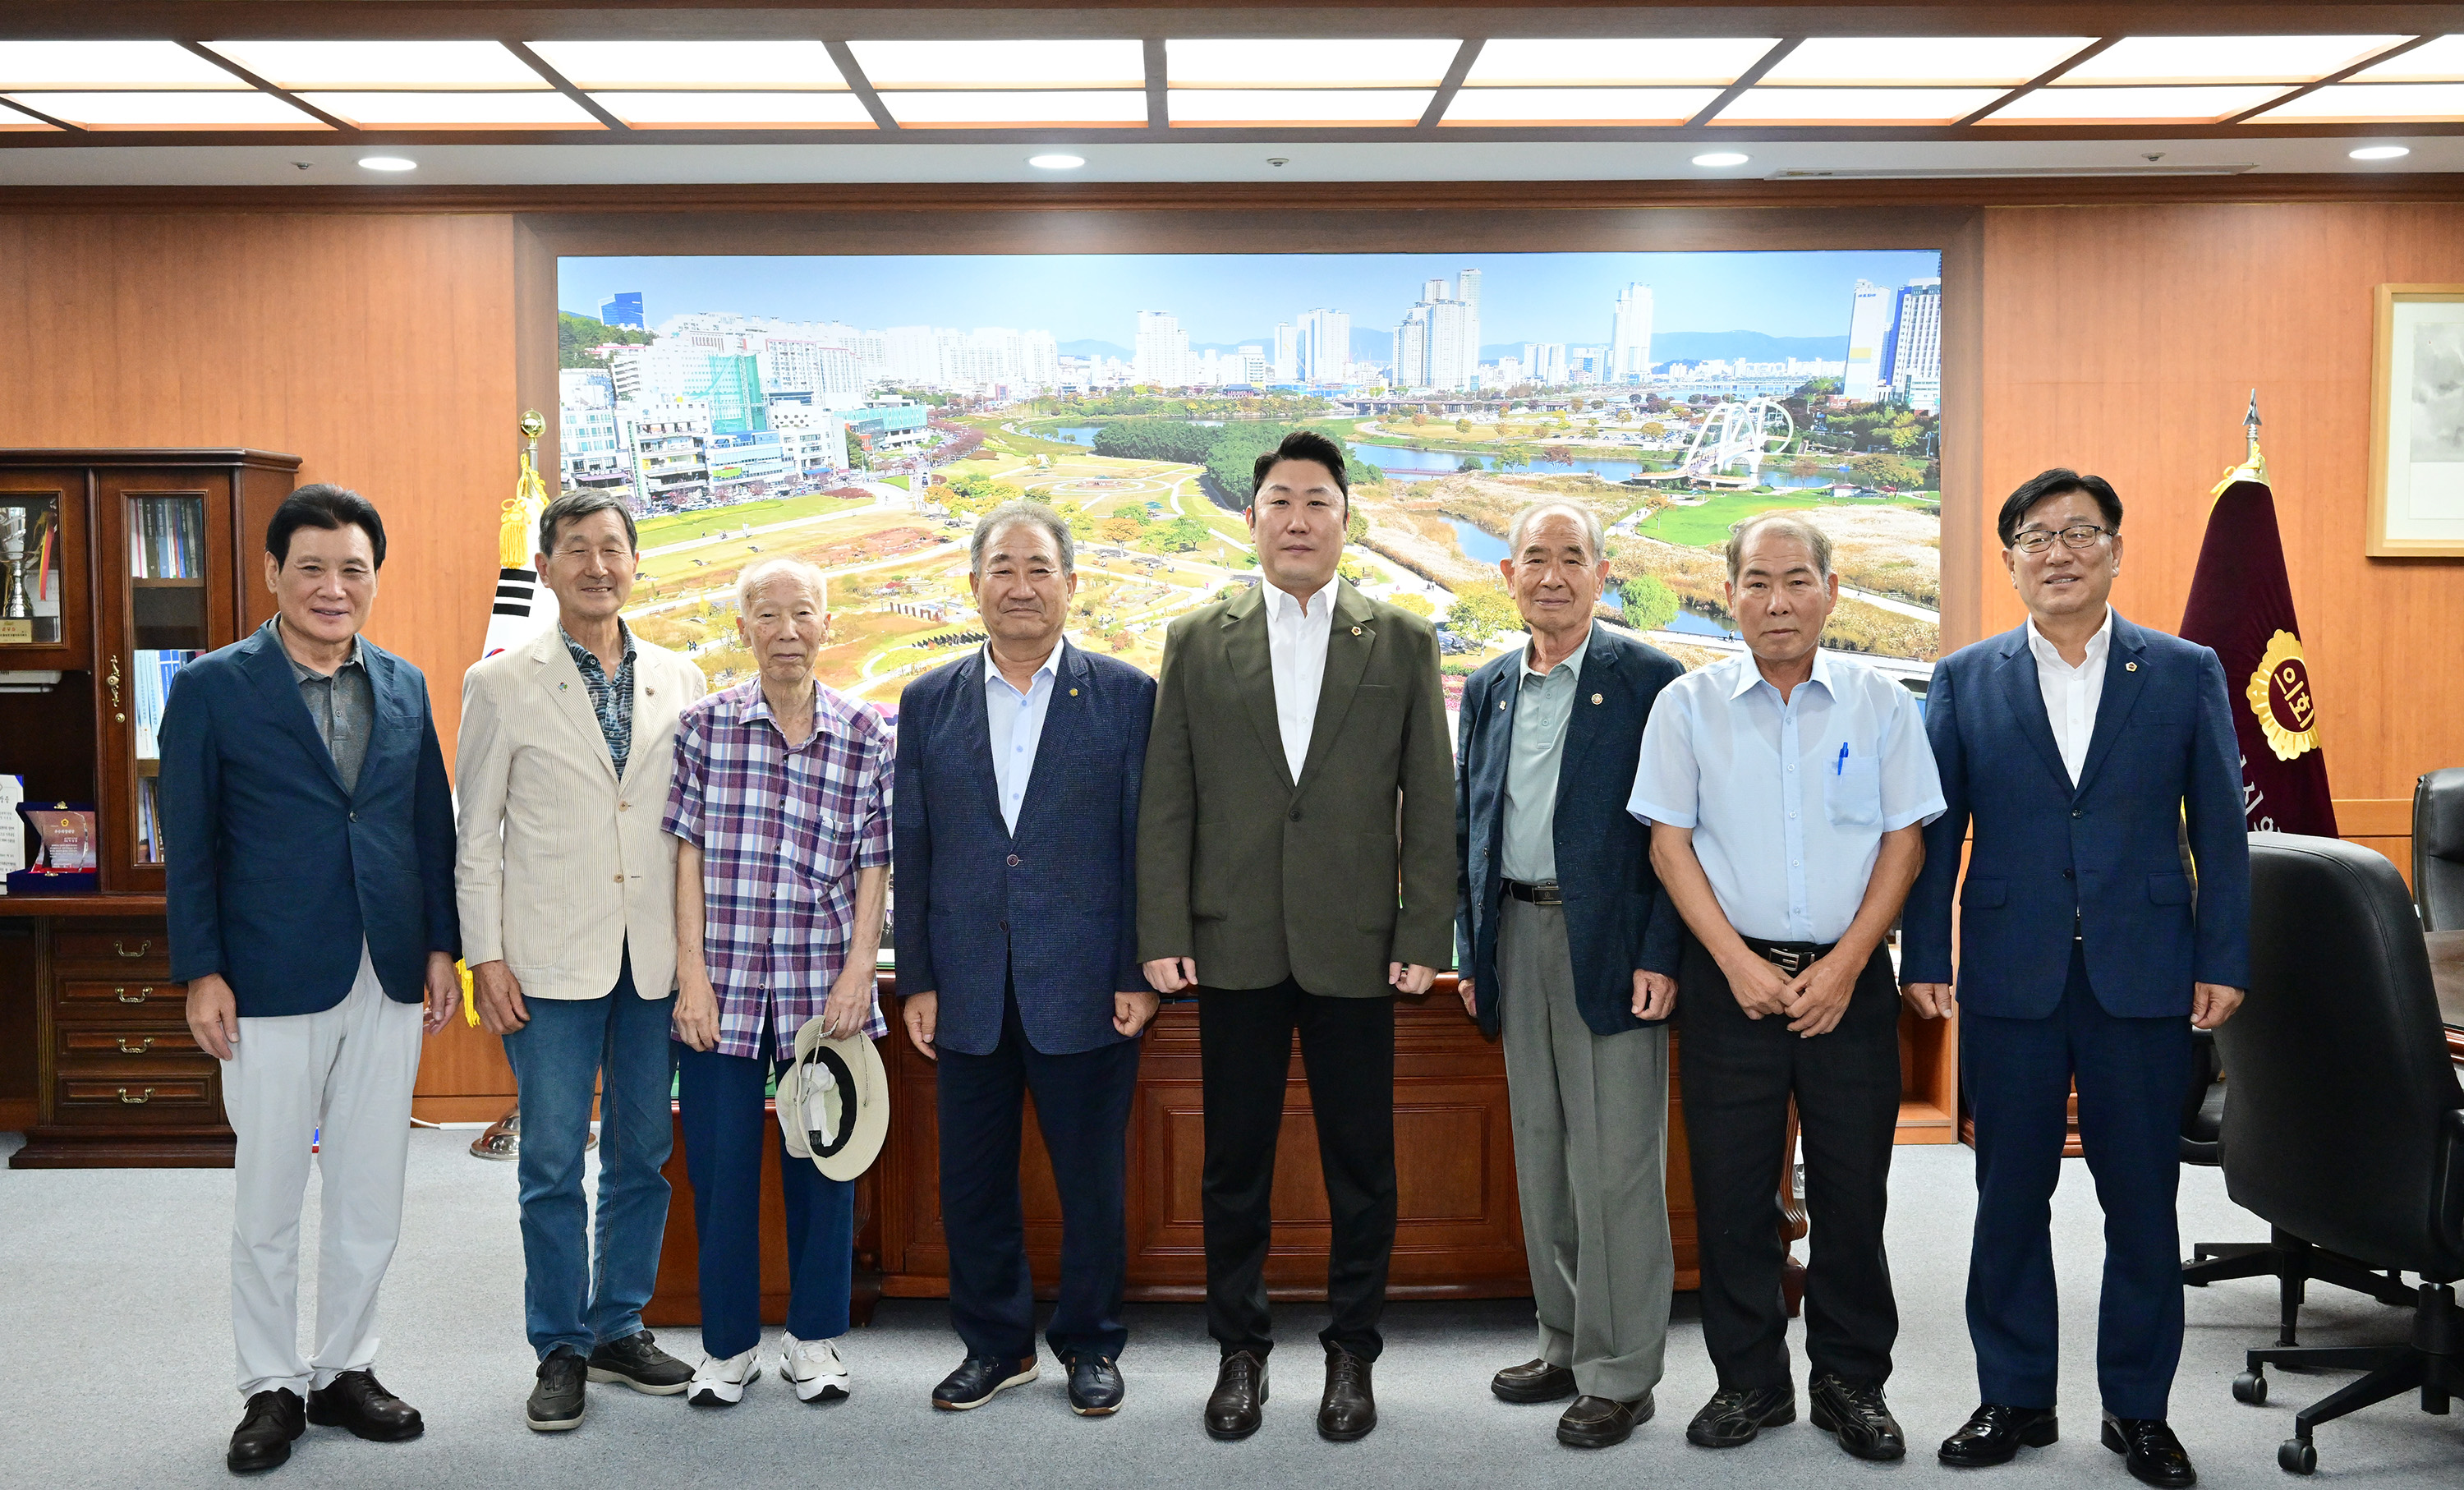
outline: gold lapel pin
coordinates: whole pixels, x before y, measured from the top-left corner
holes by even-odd
[[[1351,628],[1351,633],[1355,636],[1362,635],[1362,627],[1355,625]]]
[[[2125,670],[2135,672],[2138,668],[2138,664],[2134,661],[2125,663]]]
[[[1497,706],[1500,711],[1506,710],[1507,706],[1507,701],[1504,699],[1499,699]]]
[[[1604,700],[1602,693],[1595,692],[1591,697],[1591,702],[1596,706],[1602,704]]]
[[[1079,695],[1079,689],[1073,688],[1068,690],[1070,696],[1074,697]]]

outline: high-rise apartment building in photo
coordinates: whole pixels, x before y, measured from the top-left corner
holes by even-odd
[[[1602,381],[1626,382],[1648,382],[1652,366],[1651,346],[1654,311],[1653,290],[1646,284],[1632,282],[1617,294],[1613,314],[1610,372]]]

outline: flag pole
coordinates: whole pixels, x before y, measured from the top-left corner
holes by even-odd
[[[2268,478],[2265,459],[2259,446],[2258,431],[2261,426],[2255,386],[2251,391],[2244,422],[2247,449],[2242,464],[2227,471],[2222,478],[2211,491],[2211,495],[2219,496],[2236,482],[2267,483]]]

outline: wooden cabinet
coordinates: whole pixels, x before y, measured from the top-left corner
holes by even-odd
[[[170,982],[156,732],[172,675],[190,658],[236,641],[273,613],[259,557],[267,520],[294,486],[298,458],[252,449],[0,449],[0,773],[24,777],[28,801],[91,804],[97,812],[97,891],[0,900],[0,952],[32,964],[0,983],[0,997],[31,998],[33,1019],[14,1011],[5,1023],[34,1038],[0,1043],[0,1106],[33,1106],[27,1142],[12,1166],[229,1165],[233,1141],[222,1114],[219,1063],[198,1049],[185,1027],[185,988]]]

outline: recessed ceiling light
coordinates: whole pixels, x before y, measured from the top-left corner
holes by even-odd
[[[1865,86],[1900,84],[1998,84],[2012,87],[2038,76],[2089,45],[2094,38],[2078,36],[1996,37],[1817,37],[1808,39],[1771,69],[1761,81],[1771,84],[1848,84]]]
[[[1578,86],[1621,86],[1683,84],[1728,84],[1771,49],[1774,38],[1584,38],[1577,40],[1501,38],[1486,41],[1465,78],[1465,87],[1573,85]]]
[[[530,47],[568,80],[584,89],[682,89],[753,91],[844,88],[844,78],[823,42],[815,40],[767,39],[757,41],[696,40],[622,41],[534,41]]]
[[[1166,44],[1169,80],[1174,87],[1254,87],[1273,90],[1320,86],[1416,86],[1433,88],[1441,81],[1460,49],[1459,41],[1425,39],[1311,39],[1302,44],[1287,40],[1239,39],[1169,40]]]
[[[2374,121],[2464,121],[2464,83],[2432,83],[2327,86],[2296,98],[2259,117],[2266,121],[2299,120],[2325,122],[2370,122]]]
[[[2410,153],[2409,148],[2402,145],[2377,145],[2358,148],[2348,152],[2348,159],[2368,162],[2391,160],[2406,157]]]
[[[746,127],[873,129],[878,125],[863,103],[846,91],[604,91],[591,94],[593,100],[633,128],[742,128]]]
[[[1145,83],[1144,43],[1133,39],[1095,40],[855,41],[849,44],[868,80],[876,88],[1044,88],[1136,87]]]
[[[1083,157],[1065,153],[1045,153],[1028,158],[1027,164],[1031,166],[1042,169],[1058,170],[1074,169],[1083,166],[1086,163]]]
[[[1478,124],[1664,126],[1684,123],[1716,99],[1721,91],[1716,87],[1666,88],[1556,87],[1552,88],[1465,88],[1457,94],[1441,122],[1454,125]]]
[[[1727,167],[1747,164],[1751,157],[1744,153],[1729,151],[1716,151],[1694,156],[1691,161],[1694,165],[1705,167]]]
[[[160,40],[62,41],[0,41],[0,88],[73,88],[120,90],[147,88],[244,89],[247,85],[225,69],[171,42]]]
[[[2400,35],[2247,35],[2243,36],[2131,36],[2065,73],[2057,83],[2276,82],[2311,81],[2409,38]]]
[[[408,88],[543,90],[550,86],[535,71],[495,41],[470,40],[289,41],[284,39],[207,43],[210,49],[279,87],[293,90]]]
[[[363,168],[388,173],[407,172],[416,169],[416,162],[407,158],[388,156],[369,156],[361,158],[358,163]]]

